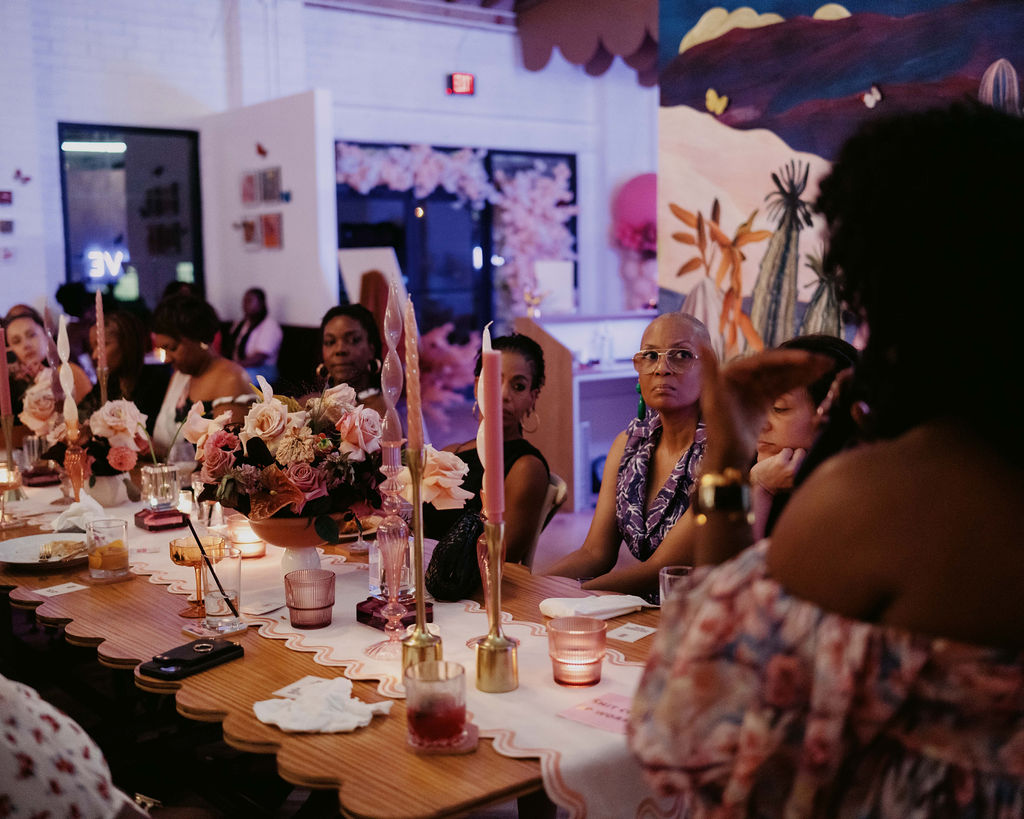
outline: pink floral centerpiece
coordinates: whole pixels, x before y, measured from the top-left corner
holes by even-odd
[[[201,403],[192,406],[183,428],[183,436],[195,445],[204,488],[200,500],[214,500],[247,516],[253,523],[286,518],[304,519],[320,542],[338,543],[343,532],[360,528],[359,518],[372,514],[379,504],[381,418],[376,411],[357,404],[354,390],[348,384],[332,387],[300,404],[293,398],[276,396],[262,375],[258,379],[264,399],[252,405],[241,426],[229,425],[226,413],[214,419],[203,418]]]

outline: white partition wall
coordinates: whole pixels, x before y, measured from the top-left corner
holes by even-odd
[[[317,325],[325,309],[338,301],[337,241],[333,122],[329,91],[315,90],[206,117],[199,122],[207,296],[222,317],[238,315],[242,296],[247,287],[258,286],[267,292],[269,312],[282,324]]]

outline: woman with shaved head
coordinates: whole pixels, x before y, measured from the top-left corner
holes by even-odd
[[[607,457],[595,513],[583,546],[548,569],[548,574],[589,579],[583,587],[643,594],[657,591],[659,568],[668,565],[692,563],[693,514],[689,512],[690,496],[704,450],[705,436],[700,417],[701,351],[711,349],[707,328],[692,315],[668,312],[655,318],[643,333],[640,351],[632,357],[638,375],[641,400],[637,418],[616,438]],[[639,563],[614,570],[623,542]]]

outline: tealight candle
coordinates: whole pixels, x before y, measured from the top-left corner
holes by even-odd
[[[240,550],[243,559],[261,557],[266,554],[266,543],[252,529],[247,519],[243,518],[239,519],[233,519],[229,526],[229,537],[233,546]]]

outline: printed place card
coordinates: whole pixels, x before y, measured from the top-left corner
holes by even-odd
[[[57,585],[35,590],[35,593],[45,597],[50,597],[89,588],[85,585],[73,582],[68,582]]]
[[[621,694],[609,693],[560,712],[558,716],[603,730],[625,735],[627,731],[626,727],[631,707],[631,697]]]
[[[330,678],[324,678],[308,675],[276,691],[272,692],[273,695],[293,699],[297,697],[302,690],[310,686],[329,681]]]
[[[627,642],[635,642],[653,633],[657,630],[654,628],[634,623],[628,623],[607,632],[607,638]]]

